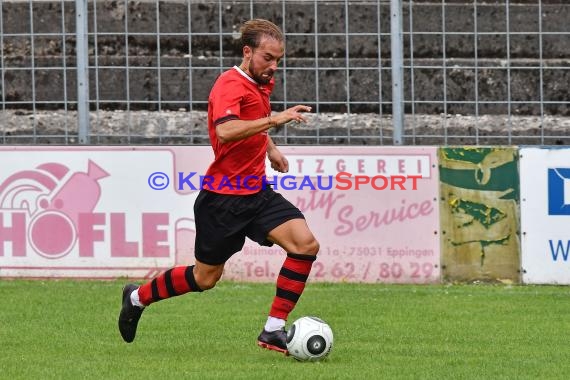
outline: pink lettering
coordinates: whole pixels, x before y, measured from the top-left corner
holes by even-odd
[[[11,213],[11,227],[4,227],[3,217],[5,214],[0,212],[0,256],[4,256],[4,243],[8,241],[12,242],[12,255],[15,257],[21,257],[26,255],[26,213]]]
[[[361,231],[365,229],[370,225],[371,221],[371,219],[367,219],[367,217],[363,215],[357,217],[355,223],[356,230]]]
[[[419,211],[416,211],[420,208],[419,207],[417,203],[411,203],[408,209],[408,214],[412,219],[416,218],[419,214]]]
[[[328,219],[332,208],[337,201],[345,196],[344,194],[335,196],[333,192],[321,193],[317,191],[310,191],[310,199],[299,197],[297,199],[296,205],[302,212],[320,209],[325,209],[325,218]],[[317,200],[317,195],[319,197]]]
[[[80,213],[76,214],[77,224],[74,226],[67,216],[53,211],[49,211],[28,222],[26,213],[20,212],[10,213],[6,212],[0,213],[0,257],[10,254],[14,257],[26,257],[28,245],[38,254],[50,259],[58,259],[70,252],[77,243],[78,258],[94,258],[96,250],[96,242],[107,243],[101,248],[112,257],[170,257],[170,247],[168,241],[169,213],[143,213],[141,219],[142,241],[128,239],[127,232],[127,213],[110,213],[107,221],[107,213]],[[326,199],[315,203],[315,207],[325,207],[320,204],[326,204]],[[11,247],[7,243],[11,243]]]
[[[143,257],[168,257],[170,249],[168,245],[162,245],[158,243],[168,242],[168,235],[167,230],[159,229],[159,226],[168,226],[169,222],[169,213],[144,213],[142,216],[143,251]]]
[[[100,226],[105,224],[105,214],[101,213],[80,213],[78,216],[78,229],[79,251],[79,257],[94,257],[94,241],[104,241],[104,234],[103,230],[94,228],[94,226]]]
[[[339,211],[338,216],[338,220],[340,224],[334,231],[336,235],[342,236],[351,233],[353,229],[353,225],[349,218],[352,214],[353,210],[353,206],[348,205],[343,207]]]
[[[371,211],[361,215],[353,216],[354,208],[352,205],[346,205],[340,209],[337,216],[339,224],[334,230],[335,234],[341,236],[347,235],[355,231],[363,231],[370,228],[378,228],[383,225],[386,226],[398,222],[403,222],[407,220],[412,220],[422,216],[427,216],[433,212],[433,203],[429,200],[424,201],[419,204],[414,202],[406,206],[406,200],[402,200],[402,205],[398,208],[387,209],[382,212]]]
[[[323,167],[324,160],[322,159],[317,159],[317,166],[316,173],[322,173],[324,172]]]
[[[399,173],[405,173],[405,160],[401,159],[399,159],[398,162],[398,167]]]
[[[433,211],[433,204],[431,201],[427,200],[423,202],[422,202],[420,206],[419,214],[413,217],[410,214],[410,218],[413,219],[418,216],[421,215],[428,215],[432,213]]]
[[[125,213],[111,213],[110,217],[111,243],[111,257],[138,257],[138,242],[126,242],[126,232]]]
[[[264,265],[256,265],[256,263],[252,262],[244,262],[244,266],[246,267],[246,276],[250,278],[253,277],[261,278],[262,277],[266,277],[270,276],[270,273],[269,262],[265,260]]]
[[[377,169],[378,173],[386,173],[386,171],[385,167],[386,163],[385,160],[381,159],[380,158],[377,162]]]

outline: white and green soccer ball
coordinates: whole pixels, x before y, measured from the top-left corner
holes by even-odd
[[[321,319],[313,316],[304,316],[293,322],[287,333],[287,348],[291,356],[300,361],[318,361],[328,356],[331,351],[333,344],[333,332],[329,325]]]

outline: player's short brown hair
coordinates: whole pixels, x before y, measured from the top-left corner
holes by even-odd
[[[252,48],[256,48],[259,46],[262,36],[266,36],[281,42],[284,42],[284,35],[279,27],[270,21],[263,19],[253,19],[245,22],[240,29],[241,35],[241,47],[248,46]]]

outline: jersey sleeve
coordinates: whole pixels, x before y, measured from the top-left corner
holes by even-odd
[[[240,106],[244,94],[243,85],[236,79],[221,76],[216,83],[210,95],[210,103],[212,110],[212,118],[214,125],[218,125],[227,121],[235,119],[240,119]]]

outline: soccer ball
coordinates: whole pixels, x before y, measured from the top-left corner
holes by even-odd
[[[333,343],[333,332],[329,325],[324,321],[319,318],[311,316],[305,316],[294,321],[287,333],[287,347],[290,355],[300,361],[317,361],[326,357],[331,351]]]

